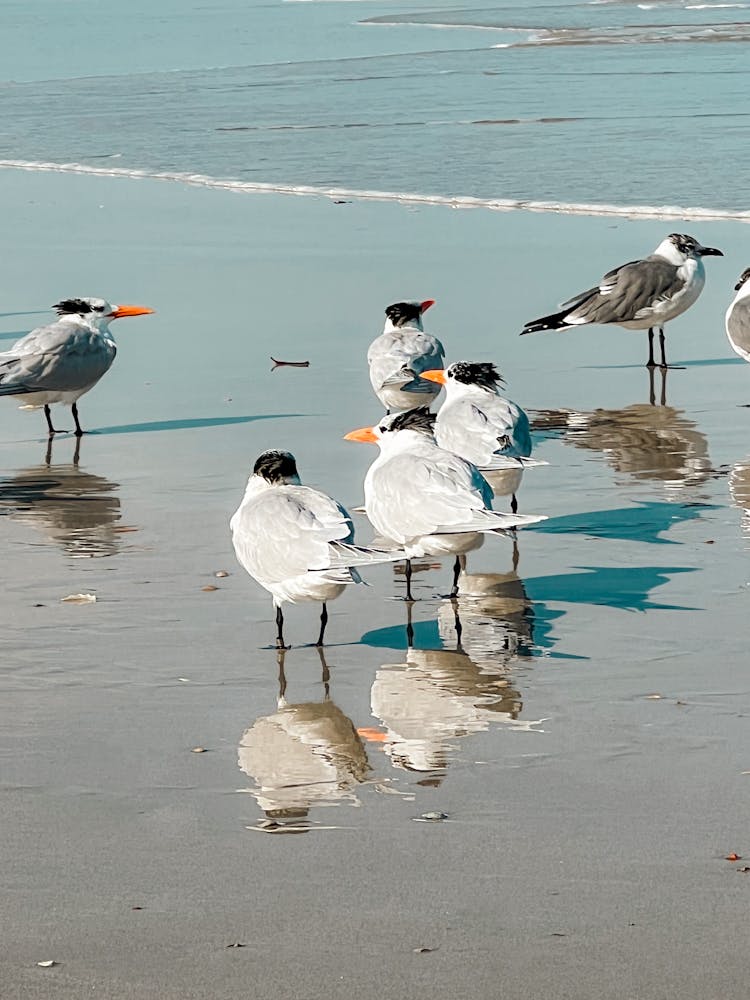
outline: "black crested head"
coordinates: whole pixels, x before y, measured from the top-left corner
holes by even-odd
[[[437,416],[429,410],[425,405],[396,415],[386,427],[387,431],[394,432],[405,430],[411,430],[433,434],[434,425]]]
[[[385,310],[385,314],[395,327],[400,327],[407,323],[420,318],[422,313],[422,307],[420,303],[404,302],[399,302],[388,306]]]
[[[270,450],[261,454],[255,462],[253,473],[262,477],[270,483],[283,482],[290,478],[298,476],[296,461],[293,455],[289,452],[277,450]]]
[[[57,311],[59,315],[74,314],[85,314],[92,311],[92,307],[89,302],[81,298],[62,300],[52,307]]]
[[[447,376],[460,383],[470,385],[475,385],[493,392],[505,381],[494,364],[487,362],[467,362],[461,361],[450,365],[446,372]]]
[[[670,234],[668,238],[681,253],[688,254],[693,253],[700,245],[696,239],[689,235],[683,234]]]
[[[743,286],[750,278],[750,268],[746,268],[741,274],[737,283],[734,287],[735,291],[739,291]]]

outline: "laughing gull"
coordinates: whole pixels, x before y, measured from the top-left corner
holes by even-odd
[[[649,368],[654,368],[654,331],[659,329],[661,356],[660,367],[666,368],[664,324],[682,313],[696,301],[705,284],[705,272],[702,258],[707,255],[724,256],[720,250],[703,246],[690,235],[671,234],[646,258],[621,265],[605,274],[598,286],[580,293],[564,303],[559,312],[526,323],[521,335],[546,330],[557,330],[595,323],[618,325],[628,329],[649,331]]]
[[[735,287],[736,295],[729,307],[725,319],[725,325],[728,338],[734,351],[746,361],[750,362],[750,268],[746,268],[741,275]]]

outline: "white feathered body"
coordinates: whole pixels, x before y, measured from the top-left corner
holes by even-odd
[[[422,372],[442,367],[445,353],[443,346],[437,338],[423,331],[416,322],[395,328],[388,322],[382,335],[375,339],[369,347],[367,357],[371,382],[374,392],[386,410],[402,411],[421,406],[429,406],[439,393],[441,386],[418,377]]]
[[[342,557],[333,543],[353,543],[354,530],[351,518],[344,508],[322,492],[306,486],[290,484],[269,484],[262,477],[253,475],[250,479],[242,502],[230,521],[234,548],[239,562],[258,583],[272,594],[275,605],[310,601],[325,602],[340,596],[347,585],[362,582],[355,568],[342,564]]]
[[[0,395],[13,395],[28,406],[37,407],[55,403],[72,404],[93,387],[110,368],[115,358],[117,349],[113,336],[105,324],[100,323],[101,329],[88,322],[81,315],[62,316],[57,322],[36,329],[18,341],[7,351],[0,353]]]
[[[395,434],[384,434],[380,439],[381,453],[367,472],[364,485],[366,513],[377,532],[403,546],[407,558],[468,551],[478,545],[477,533],[502,530],[544,519],[539,516],[502,514],[491,509],[492,490],[477,468],[457,455],[439,447],[431,437],[414,430],[402,430]]]

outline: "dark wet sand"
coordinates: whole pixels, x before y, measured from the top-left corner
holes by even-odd
[[[159,183],[2,172],[0,190],[4,229],[1,334],[30,329],[61,296],[88,294],[152,305],[158,314],[114,326],[120,349],[113,371],[80,405],[86,436],[76,469],[71,438],[57,440],[47,469],[41,417],[2,400],[0,499],[5,581],[0,739],[2,804],[0,993],[9,998],[228,1000],[242,997],[365,998],[541,997],[580,1000],[744,998],[747,994],[743,940],[750,876],[724,855],[748,855],[747,616],[749,484],[750,369],[732,362],[721,318],[746,260],[747,229],[727,224],[634,222],[234,195]],[[550,514],[545,528],[521,535],[516,575],[510,544],[495,540],[469,556],[470,574],[459,602],[465,655],[455,652],[449,566],[419,574],[414,651],[406,657],[402,577],[383,567],[330,607],[328,703],[315,649],[316,608],[289,609],[286,706],[280,711],[270,601],[235,565],[227,528],[253,458],[267,446],[291,448],[306,478],[354,507],[372,452],[340,438],[376,415],[363,360],[387,302],[415,295],[439,300],[429,317],[453,358],[496,359],[507,374],[511,396],[538,414],[538,455],[551,463],[526,475],[520,509]],[[649,396],[644,335],[601,330],[518,339],[520,326],[613,265],[647,251],[675,227],[723,249],[700,302],[667,332],[672,358],[691,362]],[[309,833],[266,833],[259,825],[278,804],[308,813]],[[311,366],[270,372],[270,354]],[[61,604],[62,596],[96,592],[93,606]],[[447,813],[445,822],[413,822],[428,810]]]

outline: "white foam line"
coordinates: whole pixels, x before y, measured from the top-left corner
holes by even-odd
[[[53,172],[91,176],[145,180],[163,180],[201,187],[250,194],[278,194],[362,201],[393,202],[409,205],[432,205],[463,209],[476,208],[503,211],[523,210],[543,213],[652,219],[725,220],[750,223],[750,211],[737,211],[699,207],[663,206],[624,206],[594,203],[571,203],[524,199],[487,199],[470,196],[450,196],[341,188],[328,188],[305,185],[279,184],[222,179],[195,173],[173,172],[152,172],[140,169],[96,166],[76,163],[63,163],[1,159],[0,169],[14,169],[36,172]]]

